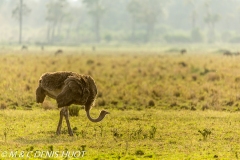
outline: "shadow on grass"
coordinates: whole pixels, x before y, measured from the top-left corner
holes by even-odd
[[[76,141],[78,137],[74,135],[75,136],[69,136],[67,132],[67,130],[63,130],[61,134],[57,136],[55,131],[38,132],[36,135],[29,135],[22,137],[18,137],[12,141],[22,144],[55,144],[68,142],[72,142]]]

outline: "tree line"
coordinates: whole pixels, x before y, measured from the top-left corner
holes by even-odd
[[[225,34],[229,39],[234,38],[238,41],[238,37],[233,37],[233,33],[238,33],[238,28],[240,25],[240,2],[224,0],[220,2],[216,0],[201,0],[197,1],[191,0],[123,0],[119,1],[103,0],[80,0],[76,1],[64,0],[41,0],[34,2],[37,4],[43,3],[45,8],[43,16],[45,21],[42,27],[45,28],[46,37],[44,41],[48,43],[55,43],[68,41],[81,42],[90,42],[99,43],[103,41],[108,42],[115,40],[131,42],[141,42],[145,43],[164,40],[171,43],[178,42],[203,42],[205,37],[206,42],[214,42],[218,40]],[[19,43],[23,43],[22,42],[25,22],[36,9],[37,6],[28,5],[29,0],[20,0],[12,2],[16,4],[12,11],[12,17],[17,20],[19,27]],[[226,25],[231,17],[233,25]],[[4,2],[0,2],[0,7],[3,7]],[[231,11],[236,14],[232,15],[227,11]]]

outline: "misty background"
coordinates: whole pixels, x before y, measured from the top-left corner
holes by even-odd
[[[116,1],[110,0],[0,0],[0,44],[48,44],[71,45],[76,45],[93,43],[108,44],[133,43],[168,43],[172,44],[177,43],[240,43],[240,0],[144,0],[120,0]]]

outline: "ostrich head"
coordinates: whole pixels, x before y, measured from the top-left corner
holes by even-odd
[[[111,113],[104,110],[103,110],[100,112],[100,116],[103,117],[104,117],[108,114],[109,114]]]
[[[41,87],[40,85],[36,90],[36,102],[38,103],[42,103],[44,100],[46,96],[44,93],[44,91]]]

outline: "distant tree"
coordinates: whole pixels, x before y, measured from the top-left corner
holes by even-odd
[[[73,20],[74,19],[70,13],[68,13],[67,15],[66,13],[65,20],[67,24],[66,34],[67,40],[69,37],[70,33]]]
[[[101,39],[100,34],[100,28],[101,20],[106,10],[105,9],[102,3],[102,0],[83,0],[83,3],[87,6],[88,10],[88,13],[92,16],[93,20],[93,27],[95,34],[95,38],[96,42],[100,42]]]
[[[23,3],[23,0],[20,0],[18,5],[16,6],[12,12],[12,16],[18,20],[19,22],[19,44],[23,43],[22,42],[22,30],[23,16],[25,16],[29,14],[31,10]]]
[[[65,0],[59,0],[55,1],[50,1],[47,5],[47,12],[46,21],[48,22],[47,37],[47,38],[49,42],[53,42],[55,38],[56,34],[56,29],[57,31],[57,35],[59,35],[61,34],[61,30],[62,22],[64,18],[67,14],[66,10],[68,5],[67,6],[68,2]]]
[[[167,2],[168,1],[162,0],[131,0],[128,4],[127,8],[129,13],[131,14],[132,20],[132,35],[133,37],[135,33],[134,32],[136,24],[137,23],[141,23],[145,25],[145,30],[146,32],[145,37],[145,41],[148,42],[154,31],[155,26],[158,21],[160,16],[164,14],[164,7]]]
[[[210,9],[209,3],[206,2],[205,4],[206,10],[206,16],[204,17],[204,21],[207,25],[209,30],[209,42],[213,42],[215,38],[215,25],[220,19],[220,15],[212,13],[212,11]]]
[[[139,13],[141,12],[140,8],[141,10],[141,6],[139,2],[140,1],[134,0],[132,0],[128,3],[127,8],[128,11],[131,15],[131,40],[133,40],[134,42],[135,38],[135,33],[136,27],[136,23],[140,21],[140,15]]]
[[[240,5],[238,6],[237,7],[237,13],[236,18],[238,23],[237,27],[238,26],[237,28],[237,32],[240,32],[239,28],[238,27],[240,27]]]
[[[196,29],[197,28],[196,25],[197,16],[196,5],[196,1],[192,0],[185,0],[186,3],[190,5],[192,9],[191,12],[191,24],[192,30]]]
[[[203,38],[200,31],[199,27],[196,23],[196,22],[198,18],[197,7],[198,7],[197,5],[197,1],[191,0],[185,0],[185,4],[186,2],[190,7],[191,11],[190,11],[191,31],[192,42],[200,42],[204,39]]]
[[[213,31],[215,30],[215,23],[219,21],[220,20],[220,16],[217,14],[215,14],[207,13],[206,17],[204,18],[204,22],[208,24],[209,28]]]
[[[5,0],[1,0],[0,3],[0,8],[5,2]]]

